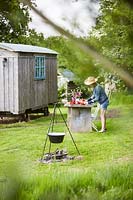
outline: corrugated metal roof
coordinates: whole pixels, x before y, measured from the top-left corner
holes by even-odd
[[[47,48],[37,46],[29,45],[20,44],[6,43],[0,43],[0,48],[2,48],[10,51],[17,52],[27,52],[40,53],[55,54],[59,54],[55,51]]]

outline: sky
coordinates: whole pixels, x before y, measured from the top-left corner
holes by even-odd
[[[93,25],[94,27],[95,22],[94,18],[98,15],[99,5],[98,3],[90,3],[90,0],[40,0],[36,0],[37,8],[43,13],[51,20],[62,27],[74,34],[78,36],[87,36],[88,33],[91,29]],[[47,24],[43,23],[41,18],[40,18],[33,12],[31,12],[32,22],[31,24],[30,22],[30,28],[35,28],[38,33],[41,32],[47,37],[51,36],[55,36],[59,35],[54,29]]]

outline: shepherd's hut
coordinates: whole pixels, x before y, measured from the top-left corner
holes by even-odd
[[[48,111],[48,105],[57,102],[57,66],[56,68],[57,60],[57,52],[50,49],[37,46],[18,44],[4,43],[0,43],[0,115],[5,113],[9,113],[17,115],[26,113],[44,111]]]

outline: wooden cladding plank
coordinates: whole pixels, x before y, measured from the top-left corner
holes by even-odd
[[[24,110],[32,108],[32,105],[34,105],[34,99],[33,90],[32,92],[33,87],[31,87],[32,85],[32,80],[31,76],[33,75],[33,68],[32,70],[33,66],[33,58],[31,57],[19,57],[19,81],[20,79],[19,84],[19,110],[22,111],[26,111]]]
[[[49,103],[52,103],[57,102],[57,74],[56,61],[56,57],[47,57],[46,61],[46,65],[48,70],[47,74],[48,84],[48,99]]]
[[[0,58],[0,111],[4,111],[4,87],[3,74],[3,58],[4,57]]]

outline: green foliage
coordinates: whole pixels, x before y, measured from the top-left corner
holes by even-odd
[[[114,105],[118,105],[116,104],[123,105],[127,105],[132,104],[133,100],[133,94],[130,94],[127,92],[122,93],[124,92],[116,92],[118,93],[114,93],[112,96],[111,104]]]
[[[33,29],[29,29],[29,22],[32,21],[29,14],[29,8],[18,0],[10,0],[12,1],[6,0],[4,1],[0,0],[0,41],[3,42],[8,42],[26,44],[32,45],[43,46],[41,45],[44,41],[44,37],[42,33],[38,33]],[[35,5],[34,0],[31,0],[31,3]]]
[[[80,48],[77,48],[73,42],[66,38],[59,36],[61,37],[50,37],[46,39],[45,40],[43,44],[45,47],[50,48],[55,50],[59,53],[58,58],[58,66],[59,68],[68,69],[72,71],[75,74],[76,78],[76,82],[80,82],[80,84],[83,84],[85,78],[86,78],[90,75],[88,74],[94,75],[98,75],[98,70],[97,66],[95,66],[93,61],[91,57],[90,57],[79,49]],[[78,38],[77,39],[78,41]]]
[[[24,5],[17,0],[0,0],[0,41],[8,42],[12,42],[16,43],[20,41],[20,38],[26,34],[29,28],[28,29],[28,25],[29,21],[31,21],[28,10],[28,6]]]
[[[43,34],[41,33],[38,34],[34,29],[32,30],[28,28],[28,25],[31,20],[29,14],[28,6],[25,5],[18,0],[4,1],[0,0],[1,5],[0,10],[0,41],[19,43],[36,45],[45,47],[50,48],[59,52],[58,59],[58,68],[62,68],[71,70],[75,74],[76,78],[76,84],[81,84],[83,89],[83,83],[85,79],[89,76],[101,76],[101,70],[99,70],[103,67],[94,60],[79,48],[71,41],[67,38],[61,36],[59,37],[54,37],[44,38]],[[80,43],[86,43],[89,47],[93,46],[99,52],[115,63],[121,68],[121,67],[127,70],[132,74],[133,59],[132,55],[133,51],[133,41],[132,37],[133,31],[133,11],[130,6],[123,1],[105,0],[100,1],[101,6],[100,13],[101,13],[97,19],[97,24],[92,31],[91,35],[86,38],[77,38],[77,44],[79,39],[80,39]],[[122,82],[118,76],[118,81],[120,82],[121,88],[124,88]],[[32,4],[35,2],[31,0]]]
[[[133,59],[132,55],[133,51],[133,41],[132,37],[133,33],[133,12],[132,8],[128,6],[125,2],[117,0],[113,0],[109,1],[107,0],[103,0],[99,3],[101,3],[100,15],[97,19],[97,23],[95,28],[93,30],[89,39],[90,43],[95,46],[95,48],[119,66],[127,70],[132,73],[133,69],[132,70],[133,64]]]
[[[66,97],[65,93],[66,91],[65,87],[61,86],[63,87],[58,88],[58,102],[59,102],[64,98]]]
[[[42,46],[44,45],[42,45],[44,42],[44,37],[42,33],[37,33],[34,29],[30,29],[29,28],[28,33],[29,34],[25,35],[19,37],[19,42],[25,44],[39,46],[43,47]]]

